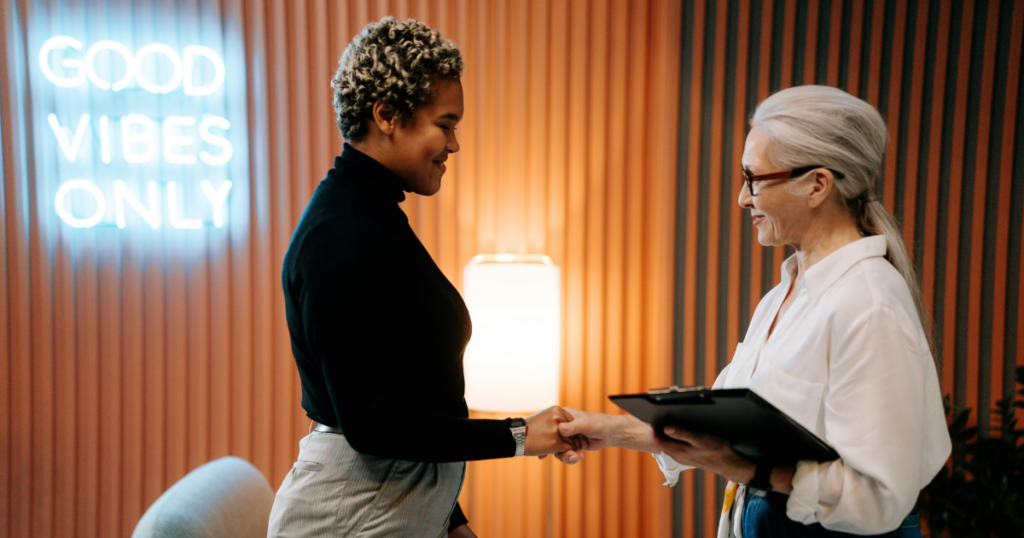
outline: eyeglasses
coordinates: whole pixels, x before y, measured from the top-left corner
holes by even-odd
[[[842,179],[846,176],[842,173],[825,167],[821,165],[811,165],[790,170],[756,175],[752,175],[747,169],[741,169],[741,173],[745,182],[751,197],[756,196],[753,186],[754,181],[774,180],[789,179],[802,176],[816,169],[823,168],[830,170],[837,179]]]

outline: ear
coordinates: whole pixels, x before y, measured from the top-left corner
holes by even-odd
[[[372,110],[374,123],[385,135],[390,136],[394,133],[397,120],[394,113],[392,106],[379,98],[374,104]]]
[[[834,183],[835,179],[831,171],[823,168],[815,171],[813,175],[809,178],[808,206],[811,208],[816,208],[822,205],[827,199],[834,188]]]

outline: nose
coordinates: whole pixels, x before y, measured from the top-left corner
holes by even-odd
[[[460,147],[454,130],[452,130],[450,135],[448,141],[446,148],[450,153],[455,153],[459,151]]]
[[[743,208],[748,209],[753,208],[753,198],[750,194],[746,184],[741,181],[741,185],[739,195],[737,201],[738,205]]]

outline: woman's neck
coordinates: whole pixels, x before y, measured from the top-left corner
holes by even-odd
[[[812,222],[798,244],[793,244],[797,257],[797,279],[801,278],[811,267],[840,248],[862,238],[855,221],[851,216],[844,214],[828,218],[821,218],[816,222]]]

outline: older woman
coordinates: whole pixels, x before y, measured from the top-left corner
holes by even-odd
[[[914,507],[919,493],[948,459],[950,445],[918,282],[895,220],[872,194],[872,181],[881,174],[888,133],[882,117],[871,105],[833,87],[807,86],[778,91],[759,105],[753,117],[743,156],[739,204],[750,212],[762,246],[791,245],[796,253],[782,263],[782,281],[761,300],[730,364],[718,376],[714,388],[750,388],[835,448],[841,458],[828,462],[801,461],[793,467],[772,467],[746,459],[720,439],[670,426],[659,432],[631,417],[571,411],[578,419],[560,427],[563,435],[586,434],[591,450],[611,445],[653,452],[671,485],[684,469],[698,467],[730,480],[718,535],[754,537],[872,535],[921,536]],[[574,450],[558,456],[568,463],[579,461],[583,453]]]
[[[332,83],[337,122],[347,144],[309,202],[286,253],[282,277],[287,321],[302,388],[302,407],[318,426],[300,441],[298,459],[281,485],[273,507],[268,536],[452,537],[473,535],[457,502],[465,474],[465,461],[551,453],[574,448],[559,436],[557,424],[572,417],[555,407],[527,419],[471,420],[464,400],[463,353],[472,333],[469,314],[460,296],[413,233],[399,204],[407,191],[429,196],[438,192],[449,156],[460,149],[454,130],[464,114],[460,75],[464,66],[458,46],[419,21],[387,18],[367,26],[346,49]]]

